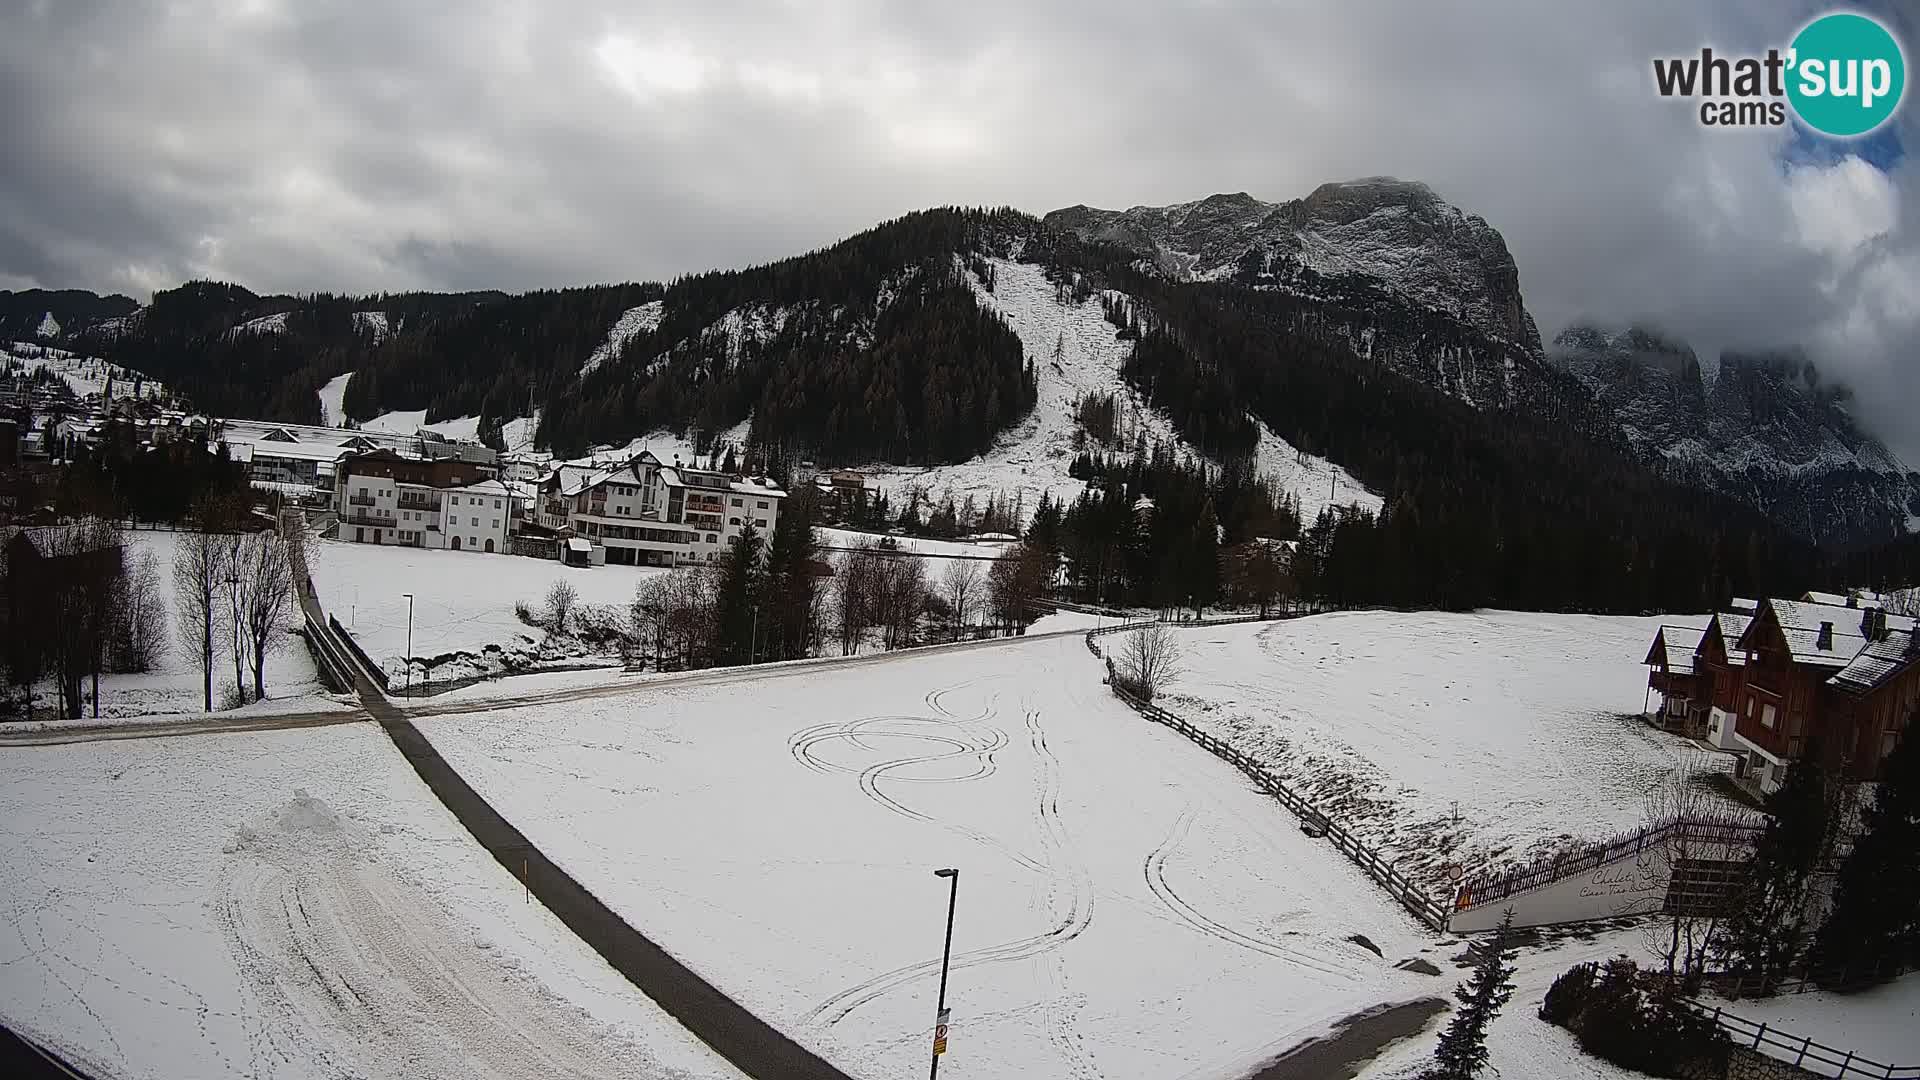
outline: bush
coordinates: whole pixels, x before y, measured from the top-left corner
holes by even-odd
[[[1578,964],[1553,982],[1538,1012],[1541,1019],[1573,1031],[1583,1051],[1625,1068],[1663,1078],[1723,1074],[1730,1043],[1725,1031],[1690,1008],[1675,984],[1655,974],[1641,973],[1633,962],[1621,956],[1596,969],[1593,964]]]
[[[546,597],[547,613],[547,629],[556,634],[565,634],[570,616],[578,604],[578,594],[574,587],[564,579],[559,579],[553,583]]]
[[[531,627],[542,628],[540,620],[535,617],[529,604],[525,600],[515,601],[514,608],[515,616],[524,624]]]
[[[1592,1000],[1596,973],[1595,964],[1588,963],[1574,966],[1555,980],[1548,990],[1538,1011],[1539,1018],[1556,1026],[1570,1027],[1573,1018],[1582,1013]]]

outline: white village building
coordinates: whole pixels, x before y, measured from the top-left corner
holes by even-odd
[[[603,469],[564,463],[553,468],[538,486],[532,519],[543,528],[571,536],[570,561],[661,566],[713,563],[749,525],[764,539],[771,538],[786,491],[768,479],[743,477],[678,464],[665,465],[647,451],[623,463]]]

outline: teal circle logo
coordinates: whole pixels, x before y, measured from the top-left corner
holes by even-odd
[[[1797,116],[1810,127],[1829,136],[1850,137],[1870,133],[1890,118],[1904,96],[1904,57],[1899,44],[1892,34],[1872,18],[1849,12],[1824,15],[1805,26],[1791,43],[1787,95]]]

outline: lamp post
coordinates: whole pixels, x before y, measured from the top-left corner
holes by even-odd
[[[411,688],[411,678],[413,657],[411,651],[411,638],[413,622],[413,604],[414,596],[411,592],[402,594],[408,600],[408,622],[406,652],[407,673],[406,688],[406,693],[410,698]]]
[[[937,1080],[939,1059],[946,1049],[946,1032],[948,1012],[945,1003],[945,999],[950,963],[954,918],[957,899],[957,886],[959,871],[955,868],[943,868],[935,871],[935,876],[949,879],[950,885],[949,905],[938,998],[935,1033],[931,1057],[930,1080]]]

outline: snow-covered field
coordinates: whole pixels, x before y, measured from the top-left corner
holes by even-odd
[[[100,714],[102,719],[203,712],[204,701],[201,670],[180,642],[172,564],[181,534],[165,531],[135,530],[126,534],[125,560],[130,570],[148,551],[154,555],[159,573],[161,606],[166,622],[166,650],[152,672],[137,674],[108,674],[100,678]],[[268,656],[265,675],[267,701],[248,707],[255,712],[317,711],[352,708],[327,694],[303,640],[291,632],[300,623],[297,610],[288,621],[281,647]],[[231,655],[215,658],[215,708],[222,706],[224,694],[233,687]],[[36,699],[43,708],[57,703],[57,692],[50,680],[36,687]]]
[[[1013,541],[961,541],[902,536],[888,536],[830,527],[816,528],[816,540],[825,550],[824,555],[833,560],[845,558],[845,549],[862,544],[877,544],[883,539],[892,541],[894,551],[914,553],[919,556],[927,580],[937,591],[944,576],[954,564],[971,561],[977,566],[981,578],[976,599],[984,598],[986,577],[994,564],[988,560],[999,557],[1012,545]]]
[[[925,1066],[947,893],[933,868],[959,866],[951,1049],[941,1072],[961,1077],[1231,1077],[1364,1008],[1445,993],[1452,982],[1393,969],[1392,963],[1424,951],[1443,964],[1445,950],[1335,852],[1303,835],[1291,817],[1227,766],[1112,700],[1077,635],[688,681],[663,680],[636,693],[420,721],[433,744],[504,814],[613,908],[746,1005],[859,1077],[896,1077]],[[1346,939],[1356,933],[1379,945],[1385,959]]]
[[[1633,717],[1643,708],[1647,676],[1640,662],[1657,625],[1684,619],[1483,612],[1473,614],[1358,612],[1182,631],[1186,672],[1159,703],[1250,752],[1420,879],[1443,889],[1445,864],[1459,862],[1469,871],[1489,861],[1521,858],[1538,848],[1638,827],[1644,823],[1643,793],[1651,783],[1700,752],[1689,742],[1652,730]]]
[[[537,614],[556,579],[571,582],[583,604],[624,606],[631,601],[639,581],[662,570],[621,566],[574,568],[555,561],[507,555],[406,548],[317,540],[308,544],[308,560],[323,606],[346,626],[364,650],[394,676],[404,675],[409,609],[403,593],[413,592],[412,655],[422,658],[481,653],[489,646],[530,651],[544,633],[521,622],[513,612],[516,601],[525,601]],[[493,673],[491,664],[448,663],[434,669],[434,679]]]
[[[936,499],[973,497],[982,506],[989,496],[1020,494],[1029,512],[1044,491],[1057,500],[1072,500],[1085,486],[1066,472],[1075,451],[1075,404],[1086,395],[1114,395],[1120,404],[1125,435],[1183,445],[1167,417],[1142,402],[1119,374],[1132,343],[1116,338],[1116,327],[1105,318],[1099,295],[1082,302],[1061,302],[1041,266],[998,258],[989,260],[995,271],[995,288],[989,292],[975,277],[968,276],[981,307],[1000,315],[1021,340],[1025,354],[1034,364],[1038,384],[1036,406],[1027,418],[1004,433],[990,451],[964,463],[917,469],[880,465],[872,469],[897,507],[910,489],[919,488]],[[1381,501],[1338,466],[1300,453],[1264,427],[1255,459],[1262,472],[1300,499],[1304,519],[1311,522],[1332,493],[1335,502],[1377,509]]]
[[[1727,1001],[1709,999],[1708,1003],[1746,1020],[1766,1024],[1783,1038],[1811,1038],[1817,1043],[1879,1063],[1910,1068],[1920,1066],[1920,973],[1910,973],[1882,987],[1846,995],[1824,992],[1779,995],[1771,999]]]
[[[124,741],[0,752],[0,1018],[101,1078],[527,1077],[734,1077],[733,1071],[615,973],[474,843],[374,726],[352,725],[302,731]]]

